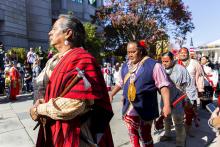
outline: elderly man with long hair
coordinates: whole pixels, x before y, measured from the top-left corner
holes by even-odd
[[[42,81],[37,83],[41,86],[40,90],[45,93],[41,99],[38,99],[30,111],[33,120],[41,122],[41,123],[36,146],[39,147],[45,146],[62,147],[96,146],[105,147],[113,147],[113,143],[109,125],[109,121],[113,115],[108,93],[106,87],[100,68],[96,61],[96,59],[83,49],[85,37],[85,31],[82,23],[71,15],[60,15],[58,20],[54,24],[49,34],[50,45],[55,47],[59,53],[55,55],[47,62],[46,66],[40,74]]]

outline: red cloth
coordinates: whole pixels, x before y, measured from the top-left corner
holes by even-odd
[[[100,68],[96,62],[96,59],[89,54],[88,52],[81,48],[74,48],[65,55],[60,61],[54,69],[50,78],[49,82],[47,86],[45,97],[45,101],[48,102],[50,98],[55,98],[59,96],[69,84],[77,74],[76,67],[80,69],[85,71],[85,75],[91,84],[91,87],[87,90],[84,89],[84,84],[82,79],[67,92],[63,97],[74,99],[91,99],[95,100],[95,106],[99,107],[109,113],[113,114],[111,105],[109,97],[103,77]],[[52,145],[56,147],[78,147],[80,138],[80,121],[79,116],[73,119],[68,121],[53,121],[53,123],[47,124],[47,141],[45,144],[42,132],[43,130],[41,125],[37,142],[37,147],[48,145]],[[103,123],[105,124],[106,131],[99,144],[101,144],[100,147],[114,147],[113,142],[111,134],[109,127],[109,123],[110,119]],[[105,116],[98,116],[103,113],[95,113],[98,115],[94,119],[98,126],[98,120],[101,120],[101,118],[105,118]],[[95,130],[96,128],[92,128]]]
[[[179,64],[185,67],[182,61],[183,60],[178,59],[177,62]]]
[[[197,107],[196,109],[196,104],[192,105],[187,102],[186,101],[184,105],[185,119],[185,124],[189,126],[193,125],[192,124],[193,119],[194,120],[195,126],[198,127],[199,127],[199,123],[200,119],[198,117],[198,113],[196,111]]]
[[[220,95],[218,95],[218,99],[217,103],[220,108]]]
[[[19,79],[20,79],[20,75],[18,71],[15,67],[12,67],[10,70],[10,77],[11,81],[10,88],[10,97],[8,97],[12,100],[16,100],[16,95],[20,94],[19,93],[20,88],[20,84]]]
[[[130,142],[132,147],[140,147],[139,139],[142,142],[142,146],[145,147],[153,147],[153,140],[151,134],[151,127],[152,125],[145,122],[146,121],[141,120],[139,116],[133,116],[125,115],[123,119],[124,119],[125,122],[128,129],[130,140]]]
[[[102,68],[102,73],[105,74],[110,74],[110,72],[108,68]]]

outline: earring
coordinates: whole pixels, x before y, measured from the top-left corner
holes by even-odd
[[[67,40],[65,40],[64,43],[64,45],[67,45],[65,46],[69,45],[69,41]]]

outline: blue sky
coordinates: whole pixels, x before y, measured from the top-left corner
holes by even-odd
[[[190,42],[190,38],[192,35],[194,46],[202,45],[206,43],[214,41],[218,39],[220,39],[220,0],[183,0],[184,3],[189,7],[189,11],[191,11],[193,20],[192,20],[194,24],[195,28],[192,32],[192,33],[187,35],[188,37],[187,36],[188,39],[186,43],[186,46],[189,46]]]

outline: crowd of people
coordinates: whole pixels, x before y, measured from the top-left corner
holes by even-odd
[[[26,59],[23,64],[19,63],[18,60],[10,58],[5,53],[4,64],[4,70],[1,69],[0,74],[1,72],[1,91],[0,89],[1,94],[5,95],[11,100],[16,100],[16,95],[18,95],[21,93],[30,93],[34,91],[34,86],[36,82],[36,77],[40,74],[41,70],[41,64],[40,66],[41,61],[40,57],[33,51],[33,48],[30,48],[29,52],[27,54]]]
[[[121,63],[117,62],[116,64],[112,66],[111,63],[107,63],[105,62],[102,67],[101,69],[103,74],[104,79],[107,87],[108,91],[110,91],[113,85],[114,87],[115,83],[120,75],[119,75],[120,73]]]
[[[38,122],[40,126],[36,146],[73,147],[89,146],[114,147],[109,123],[113,115],[111,103],[118,92],[122,89],[122,114],[130,139],[130,143],[132,147],[141,147],[140,143],[145,147],[153,147],[154,143],[151,135],[154,122],[156,129],[162,129],[164,124],[165,135],[161,136],[160,141],[171,141],[171,128],[173,123],[176,134],[176,147],[185,147],[187,135],[191,137],[194,135],[191,130],[194,121],[197,128],[199,124],[198,109],[205,109],[208,103],[213,103],[214,97],[218,97],[219,85],[218,77],[219,73],[219,65],[211,62],[207,56],[203,56],[198,60],[190,56],[190,51],[186,48],[181,48],[177,55],[170,52],[163,53],[159,61],[153,59],[147,55],[147,47],[145,43],[138,41],[130,41],[127,45],[127,61],[121,63],[117,63],[113,66],[109,63],[105,63],[102,68],[98,64],[95,58],[83,48],[85,39],[85,30],[81,22],[70,14],[66,15],[60,15],[58,19],[54,24],[49,34],[50,45],[55,47],[59,52],[50,58],[42,71],[40,67],[40,61],[32,49],[27,54],[27,59],[23,66],[19,66],[13,61],[5,61],[5,71],[1,71],[4,75],[5,80],[4,84],[9,93],[8,97],[14,101],[22,86],[20,85],[25,85],[28,92],[35,90],[34,99],[34,104],[30,109],[30,114],[33,120]],[[209,120],[210,125],[216,128],[220,128],[220,120],[218,107]],[[158,94],[160,94],[161,100],[158,102]],[[23,75],[21,71],[22,67],[24,68]],[[161,112],[157,108],[161,106]]]

